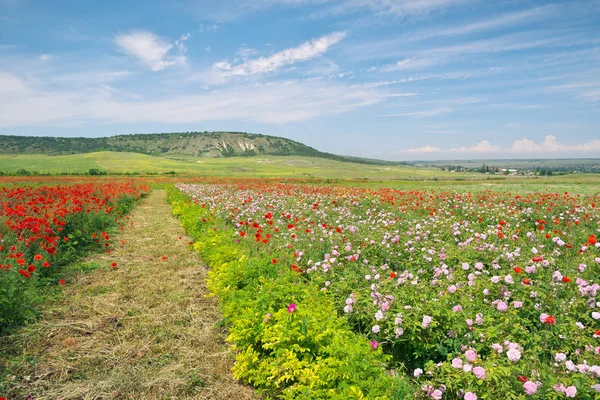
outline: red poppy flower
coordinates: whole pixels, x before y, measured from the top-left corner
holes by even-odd
[[[111,267],[116,268],[117,267],[117,263],[116,262],[112,262],[111,265]]]
[[[19,273],[20,274],[26,278],[29,278],[30,277],[30,273],[22,269],[21,269],[18,271]]]
[[[549,316],[545,318],[544,323],[549,325],[553,325],[556,324],[556,318],[553,316]]]
[[[390,278],[393,279],[397,276],[397,273],[395,272],[390,272]]]
[[[31,273],[35,272],[36,268],[34,265],[29,265],[27,269],[29,273],[30,272]]]
[[[48,261],[44,261],[42,264],[42,267],[47,268],[51,267],[50,266],[50,263]]]
[[[34,260],[39,261],[43,259],[43,256],[39,254],[37,254],[34,256]]]
[[[65,281],[64,279],[60,279],[58,282],[59,285],[65,285]]]
[[[520,382],[524,382],[523,383],[528,381],[528,378],[524,376],[518,376],[517,378]]]
[[[532,261],[535,262],[539,262],[543,261],[543,257],[541,256],[536,256],[532,258]]]
[[[571,279],[569,277],[565,276],[562,277],[562,282],[567,283],[571,282]]]
[[[518,266],[517,267],[513,267],[515,268],[513,269],[515,273],[520,274],[524,272],[522,268]]]
[[[272,264],[277,264],[278,260],[277,262],[277,259],[273,258],[272,260]]]

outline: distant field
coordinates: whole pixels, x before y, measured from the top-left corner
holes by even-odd
[[[576,159],[499,159],[461,160],[425,161],[418,161],[410,162],[411,165],[420,166],[432,166],[436,167],[459,166],[470,169],[478,168],[485,164],[489,167],[493,166],[501,168],[535,170],[538,169],[557,171],[575,171],[600,172],[600,159],[594,158],[580,158]]]
[[[165,173],[172,172],[205,176],[246,177],[317,178],[364,179],[375,180],[472,178],[472,174],[451,173],[432,168],[401,166],[381,166],[342,162],[319,158],[292,156],[273,156],[214,158],[197,158],[189,156],[172,156],[168,157],[122,152],[98,152],[84,154],[51,156],[38,154],[24,155],[0,155],[0,171],[11,174],[24,169],[31,172],[56,174],[57,173],[84,173],[91,169],[96,169],[110,173]]]
[[[555,193],[568,192],[585,194],[600,193],[600,174],[579,174],[545,177],[498,176],[473,173],[453,173],[433,168],[405,166],[379,166],[342,162],[319,158],[290,156],[243,157],[219,158],[197,158],[189,156],[171,157],[153,156],[136,153],[114,152],[98,152],[85,154],[53,156],[43,155],[0,155],[0,171],[10,174],[23,169],[33,172],[47,174],[83,174],[93,168],[113,174],[128,173],[150,174],[158,173],[163,175],[145,177],[144,181],[154,187],[161,187],[166,184],[180,182],[214,182],[221,177],[251,179],[272,178],[276,181],[294,183],[325,183],[332,185],[347,185],[377,188],[382,187],[407,190],[479,191],[483,190],[506,191],[515,193],[551,191]],[[0,177],[0,186],[25,183],[32,184],[55,184],[81,180],[85,177],[69,177],[61,176],[35,177],[18,176],[14,177]],[[177,172],[176,176],[169,176],[168,172]],[[100,179],[113,179],[109,176]]]

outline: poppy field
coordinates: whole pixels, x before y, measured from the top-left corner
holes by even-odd
[[[145,195],[150,188],[131,182],[114,181],[110,182],[93,182],[52,186],[33,186],[13,185],[0,188],[0,312],[0,332],[10,327],[17,326],[36,317],[36,306],[42,301],[49,286],[64,285],[63,268],[92,249],[111,252],[111,232],[127,224],[127,213],[139,198]]]
[[[600,196],[550,192],[514,193],[507,191],[403,190],[265,183],[256,181],[216,184],[179,184],[168,190],[168,199],[188,234],[195,239],[192,246],[210,266],[209,288],[220,299],[230,341],[237,353],[234,375],[269,396],[280,398],[457,399],[591,399],[600,396],[600,216]]]

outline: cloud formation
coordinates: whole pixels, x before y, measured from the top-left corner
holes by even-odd
[[[45,90],[10,74],[0,74],[0,128],[27,126],[53,126],[76,125],[82,121],[101,123],[168,123],[175,124],[208,121],[246,120],[270,124],[278,124],[310,120],[322,116],[349,112],[358,108],[384,101],[384,94],[372,89],[353,89],[330,82],[312,81],[282,81],[251,85],[235,86],[213,91],[204,90],[197,93],[153,100],[119,97],[117,93],[107,90],[101,92],[94,88],[64,91]]]
[[[511,146],[505,147],[490,144],[487,140],[482,141],[476,145],[472,146],[466,146],[443,149],[437,146],[426,146],[399,151],[399,153],[421,154],[450,153],[460,153],[466,156],[471,155],[484,154],[495,155],[500,157],[504,157],[508,155],[515,155],[532,154],[539,155],[543,157],[559,153],[570,153],[574,154],[587,153],[592,153],[600,151],[600,140],[595,139],[582,144],[568,144],[560,143],[555,136],[547,135],[541,143],[537,143],[532,140],[525,138],[519,140],[515,140]]]
[[[451,107],[447,106],[442,106],[444,107],[439,107],[421,111],[409,112],[389,114],[385,115],[393,117],[397,116],[405,116],[417,118],[422,118],[436,116],[453,112],[455,110]]]
[[[168,55],[174,46],[170,43],[151,32],[145,31],[139,31],[137,32],[120,34],[116,37],[115,42],[122,52],[138,59],[153,71],[159,71],[171,66],[186,64],[187,58],[182,55]],[[175,42],[179,50],[184,50],[183,43],[189,36],[184,35]]]
[[[278,0],[283,4],[293,4],[298,5],[310,3],[328,3],[327,7],[315,12],[310,16],[313,18],[321,18],[332,15],[339,15],[361,13],[368,11],[378,16],[399,17],[413,15],[423,15],[446,8],[466,3],[471,0],[352,0],[330,1],[308,0],[291,1],[287,0]]]
[[[329,47],[339,42],[346,36],[346,32],[333,32],[333,33],[305,42],[296,47],[286,49],[266,57],[261,57],[249,60],[234,66],[227,61],[222,61],[218,62],[213,65],[213,71],[222,76],[249,75],[274,71],[283,66],[306,61],[321,55],[327,51]]]

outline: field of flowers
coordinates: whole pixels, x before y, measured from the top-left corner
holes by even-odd
[[[454,192],[265,184],[256,182],[245,184],[178,185],[168,191],[173,210],[195,242],[193,246],[211,266],[209,287],[221,300],[231,342],[238,352],[234,375],[270,395],[283,398],[456,399],[591,399],[600,397],[600,279],[600,196],[564,193]]]
[[[60,269],[94,247],[110,252],[110,231],[126,223],[126,214],[135,202],[149,190],[147,186],[115,181],[102,183],[89,183],[53,186],[13,186],[0,188],[0,332],[7,328],[27,321],[35,315],[35,306],[43,296],[48,285],[61,285],[65,283]]]

